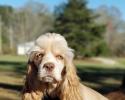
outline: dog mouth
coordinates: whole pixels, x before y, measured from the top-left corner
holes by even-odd
[[[43,81],[49,83],[50,83],[54,82],[54,78],[51,76],[45,76],[47,77],[43,77],[42,80]]]
[[[40,81],[47,83],[56,83],[57,81],[54,77],[47,75],[49,76],[45,76],[41,78],[40,79],[39,77]]]

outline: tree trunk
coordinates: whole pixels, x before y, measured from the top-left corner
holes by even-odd
[[[1,15],[0,18],[0,54],[2,54],[2,26]]]
[[[14,48],[14,36],[13,31],[11,27],[9,27],[9,31],[8,29],[9,33],[9,35],[10,47],[11,52],[13,52]]]

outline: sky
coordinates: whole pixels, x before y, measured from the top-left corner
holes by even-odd
[[[107,5],[109,7],[113,6],[118,8],[120,11],[122,15],[122,17],[125,21],[125,0],[88,0],[88,6],[87,4],[88,7],[93,9],[97,8],[102,5]],[[10,5],[16,8],[23,6],[28,0],[0,0],[0,5]],[[47,5],[48,9],[51,9],[49,10],[53,11],[55,7],[56,6],[62,3],[63,2],[67,1],[65,0],[35,0],[33,1],[38,1],[46,5]]]

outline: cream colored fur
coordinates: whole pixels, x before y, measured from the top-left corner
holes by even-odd
[[[69,48],[67,43],[63,36],[60,35],[55,33],[48,33],[46,34],[41,36],[35,41],[35,45],[30,49],[28,53],[29,59],[28,63],[26,79],[23,91],[23,94],[22,99],[25,100],[41,100],[47,94],[52,98],[57,97],[61,100],[108,100],[107,98],[103,96],[99,93],[95,91],[80,83],[79,79],[76,73],[76,69],[73,63],[73,56],[74,58],[73,50],[70,48]],[[56,83],[51,82],[47,83],[42,81],[42,80],[43,79],[39,80],[38,76],[42,78],[46,73],[46,72],[43,67],[44,63],[45,62],[53,62],[55,66],[55,67],[51,74],[57,81]],[[34,52],[44,52],[44,55],[41,61],[41,62],[34,61],[34,54],[37,54]],[[63,56],[63,59],[59,60],[56,57],[57,54]],[[49,57],[47,57],[45,56],[49,53],[50,53]],[[36,63],[38,64],[33,64]]]

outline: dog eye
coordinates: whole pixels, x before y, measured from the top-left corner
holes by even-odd
[[[56,55],[56,58],[60,60],[63,60],[64,59],[63,56],[59,55]]]
[[[37,53],[36,56],[36,58],[41,58],[45,55],[41,53]]]

